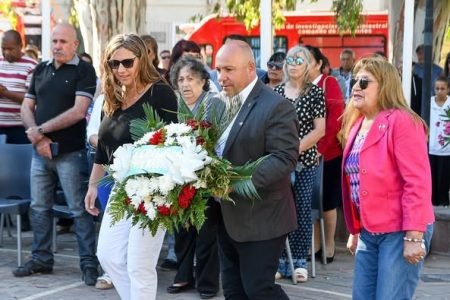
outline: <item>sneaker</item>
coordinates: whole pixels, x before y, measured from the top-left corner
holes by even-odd
[[[177,263],[175,261],[171,260],[165,259],[161,265],[160,266],[161,269],[164,270],[177,270]]]
[[[44,266],[40,264],[33,260],[29,260],[24,266],[19,267],[15,270],[12,272],[15,277],[23,277],[38,273],[47,274],[52,272],[52,267],[50,267]]]
[[[92,267],[85,267],[83,271],[82,278],[86,285],[90,286],[94,286],[96,284],[98,276],[99,276],[97,269],[98,268]]]
[[[110,289],[113,287],[112,281],[110,277],[107,273],[104,273],[102,276],[98,277],[96,283],[95,288],[103,290]]]

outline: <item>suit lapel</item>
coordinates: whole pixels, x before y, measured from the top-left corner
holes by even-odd
[[[360,128],[362,122],[364,118],[362,117],[356,121],[354,125],[350,131],[343,154],[343,157],[347,157],[347,156],[353,145],[354,140]]]
[[[243,125],[245,120],[252,109],[256,103],[256,100],[262,88],[262,83],[258,79],[254,87],[247,98],[242,105],[240,110],[238,113],[228,136],[223,153],[224,157],[227,152],[233,143],[240,130]]]

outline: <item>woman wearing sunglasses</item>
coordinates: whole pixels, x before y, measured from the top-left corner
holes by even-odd
[[[283,79],[283,68],[286,56],[287,55],[283,52],[276,52],[270,57],[268,62],[267,63],[267,73],[262,79],[263,82],[267,85],[273,89],[274,88],[282,83]]]
[[[291,275],[291,270],[284,251],[282,255],[276,278],[295,276],[298,282],[306,282],[308,277],[307,264],[307,257],[311,241],[312,230],[311,217],[311,205],[313,185],[316,177],[318,156],[317,143],[325,134],[325,103],[323,91],[309,80],[309,74],[311,67],[311,55],[306,47],[296,46],[288,51],[284,68],[286,82],[278,86],[274,90],[291,102],[295,107],[300,124],[299,135],[300,143],[299,150],[298,167],[295,173],[294,192],[296,204],[298,223],[298,229],[290,234],[289,238],[295,271]]]
[[[145,117],[143,104],[149,104],[166,123],[177,122],[177,115],[168,111],[177,111],[177,102],[176,97],[172,89],[162,81],[160,75],[149,61],[148,52],[144,42],[139,36],[132,34],[122,34],[112,38],[105,50],[103,62],[104,72],[102,76],[102,81],[104,94],[103,119],[99,128],[97,149],[93,168],[89,182],[89,186],[85,201],[86,210],[93,215],[98,215],[99,211],[95,206],[95,200],[97,196],[97,183],[104,173],[103,165],[113,164],[113,153],[121,145],[132,142],[129,125],[131,120]],[[131,226],[131,220],[122,220],[111,226],[111,216],[107,213],[108,207],[103,217],[98,242],[97,256],[103,268],[111,277],[113,283],[121,299],[156,299],[157,279],[156,266],[163,241],[165,230],[159,229],[153,237],[149,231],[144,231],[137,226]]]
[[[395,67],[384,59],[371,57],[360,60],[355,66],[351,99],[345,110],[342,129],[344,145],[342,179],[344,217],[350,234],[347,247],[355,257],[353,288],[353,299],[412,299],[419,279],[419,273],[423,266],[425,256],[430,245],[434,216],[431,200],[431,177],[427,151],[427,129],[423,120],[411,110],[405,100],[399,75]]]
[[[323,89],[325,95],[326,113],[326,122],[325,135],[317,144],[319,153],[324,156],[323,195],[323,203],[325,230],[326,256],[327,263],[331,263],[334,258],[335,242],[334,242],[337,217],[337,208],[341,202],[341,194],[340,175],[342,159],[342,149],[337,136],[341,128],[342,123],[340,118],[344,110],[344,101],[342,92],[336,79],[332,76],[327,75],[323,72],[325,57],[317,47],[310,46],[306,46],[311,55],[311,68],[309,74],[309,79],[315,84]],[[321,259],[322,253],[320,244],[319,225],[317,221],[314,232],[314,241],[317,246],[316,258]]]

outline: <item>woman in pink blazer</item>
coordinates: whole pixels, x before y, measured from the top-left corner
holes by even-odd
[[[434,216],[431,201],[431,179],[430,168],[427,156],[426,134],[427,130],[423,120],[410,109],[405,101],[399,76],[394,66],[382,58],[364,58],[358,62],[354,69],[352,96],[344,114],[342,134],[344,146],[342,176],[343,207],[346,224],[350,234],[347,247],[355,257],[355,264],[353,288],[353,299],[412,299],[427,250],[431,239]]]

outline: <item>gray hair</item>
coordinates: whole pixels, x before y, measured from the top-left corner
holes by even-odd
[[[178,60],[176,64],[171,67],[170,74],[170,80],[174,89],[178,90],[178,77],[180,72],[182,68],[187,67],[194,74],[205,80],[205,84],[203,86],[203,91],[209,91],[210,88],[209,83],[210,76],[203,63],[197,59],[189,56],[185,56]]]
[[[308,77],[310,68],[311,60],[311,54],[307,48],[302,46],[295,46],[290,49],[289,50],[286,56],[286,59],[291,56],[293,57],[297,57],[299,53],[302,53],[305,59],[304,64],[306,65],[305,74],[304,72],[305,81],[309,81]],[[286,60],[283,67],[283,70],[285,81],[289,81],[290,77],[288,72],[287,69],[288,64],[287,66]]]

